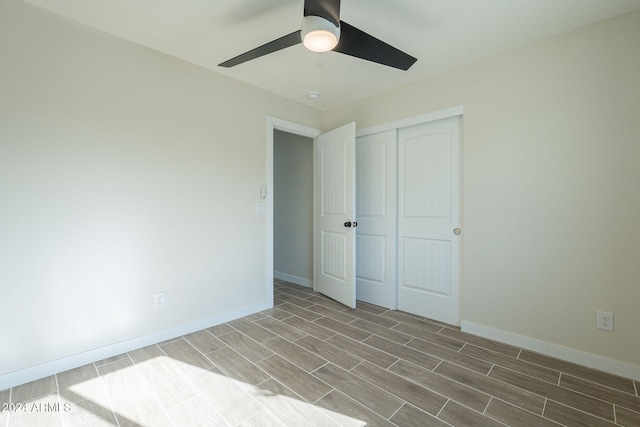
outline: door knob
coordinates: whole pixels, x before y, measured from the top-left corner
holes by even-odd
[[[460,235],[461,233],[461,229],[459,228],[454,228],[453,232],[454,232],[455,235]]]
[[[352,224],[350,221],[348,221],[344,223],[344,227],[349,228],[353,225]]]

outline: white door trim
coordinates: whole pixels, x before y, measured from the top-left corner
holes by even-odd
[[[448,118],[463,115],[464,113],[464,109],[462,105],[458,106],[407,118],[370,127],[361,129],[356,131],[356,137],[359,137],[386,131],[400,129],[402,128]]]
[[[266,253],[265,280],[267,295],[273,302],[274,254],[273,250],[274,238],[274,228],[273,224],[274,218],[273,193],[272,195],[273,188],[274,172],[273,168],[274,156],[274,131],[278,130],[314,139],[318,136],[322,134],[321,130],[285,120],[270,116],[266,116],[266,189],[267,195],[265,199],[266,207],[265,214],[266,212]]]

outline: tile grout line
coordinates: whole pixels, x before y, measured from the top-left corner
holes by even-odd
[[[400,405],[396,411],[387,418],[386,419],[388,421],[393,423],[394,424],[391,420],[405,405],[410,404],[402,399],[402,405]],[[383,416],[382,418],[385,419]]]
[[[495,363],[492,363],[490,369],[489,367],[489,371],[486,373],[485,377],[490,378],[494,378],[492,377],[491,376],[491,372],[493,372],[493,368],[497,367]],[[497,380],[501,382],[503,381]],[[451,363],[450,361],[449,363]],[[506,369],[505,367],[504,369]]]
[[[178,370],[178,372],[184,376],[189,383],[197,393],[197,395],[190,398],[189,400],[199,397],[203,398],[226,424],[230,426],[233,425],[223,415],[217,408],[215,402],[210,401],[205,395],[200,388],[192,379],[195,375],[188,375],[182,371],[175,361],[175,359],[169,356],[162,348],[162,346],[156,344],[157,346],[171,361]],[[221,368],[218,365],[203,354],[203,356],[212,363],[214,367],[220,370],[228,378],[235,384],[235,379],[226,375],[225,371]],[[175,423],[169,415],[169,419],[175,426]],[[188,340],[183,338],[187,343],[191,345],[191,344]],[[211,368],[206,370],[207,372],[211,372]],[[247,393],[251,398],[255,400],[251,395]],[[260,406],[264,408],[264,406],[258,402]],[[227,345],[227,347],[233,350],[234,349]],[[195,351],[199,351],[197,347]],[[267,375],[272,378],[268,373]],[[257,367],[254,363],[253,365]],[[235,352],[239,354],[241,353]],[[240,356],[244,357],[243,355]]]
[[[519,359],[538,367],[551,370],[581,380],[585,381],[598,386],[605,387],[612,390],[628,394],[633,396],[633,393],[621,389],[601,382],[580,374],[564,372],[558,368],[558,369],[528,360]],[[562,361],[580,368],[585,368],[601,374],[628,381],[630,381],[632,386],[636,387],[634,380],[594,369],[587,366],[581,365],[567,361]],[[550,357],[540,353],[534,353],[544,357]],[[639,389],[635,388],[637,397]],[[525,349],[521,349],[521,351],[526,351]]]
[[[389,367],[385,368],[386,371],[395,375],[398,375],[394,372],[389,369],[391,368],[395,365],[401,360],[405,361],[404,360],[405,359],[398,358],[398,360],[394,361]],[[406,361],[406,362],[411,363],[407,361]]]
[[[442,420],[440,417],[440,415],[444,409],[451,400],[451,399],[447,397],[447,400],[435,416],[437,419]]]
[[[355,341],[360,344],[365,345],[370,348],[381,352],[387,355],[397,359],[400,359],[400,357],[387,352],[386,351],[373,346],[368,343],[367,343],[363,341],[369,338],[374,334],[372,334],[363,340],[359,341],[346,335],[339,333],[335,334],[338,335],[342,335],[342,336]],[[348,350],[342,349],[362,360],[362,362],[360,363],[367,361],[374,364],[374,365],[379,366],[379,365],[367,360],[356,354],[351,352]],[[382,367],[380,366],[383,369]]]
[[[210,362],[212,363],[214,367],[215,367],[219,369],[221,368],[212,360],[207,357],[205,353],[204,353],[192,344],[185,336],[181,336],[182,339],[197,352]],[[164,352],[166,356],[166,351],[165,353],[161,346],[157,346]],[[167,355],[171,360],[175,360],[174,359]],[[228,347],[228,346],[225,342],[224,344]],[[217,349],[219,350],[223,349],[221,348],[222,349]],[[215,349],[214,352],[216,351]]]
[[[361,365],[366,362],[371,363],[363,359],[360,363],[349,370],[344,370],[355,376],[361,381],[365,382],[370,386],[394,397],[402,403],[398,409],[399,409],[406,404],[410,404],[405,399],[399,396],[393,392],[389,390],[371,382],[365,378],[359,375],[352,372],[356,367]],[[384,419],[385,419],[384,415],[371,408],[368,408],[372,411]],[[352,396],[347,396],[354,400]],[[338,366],[339,369],[343,369]],[[384,370],[384,368],[380,368]]]
[[[447,396],[441,392],[432,389],[424,385],[417,383],[412,380],[401,375],[399,375],[391,371],[388,371],[395,375],[429,391],[435,394],[443,397],[447,399],[445,403],[438,413],[439,414],[447,403],[451,402],[450,401],[462,406],[474,412],[480,413],[484,415],[493,420],[495,419],[489,416],[484,413],[488,407],[491,400],[496,398],[492,395],[452,379],[448,379],[459,384],[465,385],[469,388],[489,397],[489,400],[485,406],[484,410],[481,412],[477,410],[472,408],[465,403],[459,402],[452,398]],[[404,400],[400,397],[389,391],[388,392],[395,396],[399,399]],[[439,374],[435,372],[433,373],[444,378],[449,378]],[[404,359],[400,359],[407,363],[413,363]],[[406,403],[411,404],[411,403],[405,401]],[[442,359],[440,363],[443,363]]]
[[[191,376],[186,376],[188,381],[197,393],[198,394],[190,399],[193,399],[197,397],[200,397],[211,406],[212,409],[218,414],[220,418],[228,424],[230,425],[231,424],[227,422],[227,420],[218,409],[217,409],[215,404],[208,399],[207,398],[199,387],[192,380],[193,375]]]
[[[548,399],[555,403],[573,410],[574,411],[579,412],[586,415],[597,419],[598,420],[602,420],[611,423],[611,419],[608,419],[596,414],[590,413],[586,411],[575,407],[568,404],[557,401],[553,399]],[[613,403],[607,402],[605,402],[611,404],[613,413],[613,419],[615,419],[615,407]],[[546,409],[546,404],[545,407]],[[549,419],[551,418],[546,418]]]
[[[167,408],[162,403],[159,398],[154,389],[143,374],[141,370],[139,365],[134,361],[128,351],[126,355],[131,362],[135,370],[143,381],[146,387],[151,393],[151,395],[159,405],[167,419],[175,426],[175,422],[170,415]],[[132,405],[143,401],[143,399],[133,403]],[[176,367],[179,372],[179,368],[177,365]],[[130,405],[126,405],[122,408],[129,406]]]
[[[307,337],[312,335],[309,333],[294,326],[272,317],[271,318],[278,322],[282,323],[284,325],[294,329],[299,332],[305,334],[303,337],[298,338],[293,341],[292,341],[281,335],[276,332],[269,331],[273,333],[277,336],[290,342],[294,343],[299,340]],[[290,315],[290,316],[282,320],[285,320],[295,316],[294,315]],[[320,326],[322,325],[317,325]]]
[[[317,399],[313,402],[309,402],[314,406],[321,400],[334,391],[337,390],[336,388],[330,385],[328,386],[331,387],[331,390],[330,390],[326,393]],[[314,373],[317,369],[313,371]],[[327,364],[323,365],[324,366]],[[318,368],[319,369],[322,367]],[[314,376],[315,378],[315,375]]]
[[[429,352],[424,351],[415,348],[408,345],[415,340],[422,341],[440,348],[453,351],[455,353],[459,353],[463,355],[472,359],[491,364],[491,367],[485,376],[488,376],[491,371],[496,364],[496,363],[473,356],[460,352],[455,350],[449,349],[437,343],[433,343],[428,341],[422,340],[414,336],[410,341],[403,346],[407,348],[418,352],[423,354],[427,356],[436,358],[440,360],[439,365],[445,359],[447,359]],[[467,369],[456,361],[447,360],[452,364],[461,368]],[[464,343],[463,347],[468,344],[469,343]]]
[[[488,407],[491,401],[495,399],[508,404],[514,407],[531,413],[540,416],[534,412],[522,407],[506,401],[495,396],[494,395],[469,385],[464,383],[440,374],[434,371],[445,361],[441,360],[439,364],[432,371],[437,375],[441,376],[459,384],[463,385],[471,389],[489,397],[489,400],[482,413],[484,413]],[[492,367],[486,375],[487,378],[491,378],[502,383],[502,381],[489,376],[494,367],[498,365],[492,362]],[[452,401],[475,411],[474,409],[469,407],[463,403],[447,397],[448,399]],[[463,369],[468,369],[459,366],[450,361],[447,361],[449,363],[459,367]],[[530,392],[533,395],[537,395],[536,393]],[[470,371],[475,373],[480,374],[474,371]],[[435,391],[430,389],[431,391]]]
[[[311,371],[308,371],[300,366],[299,366],[294,362],[286,357],[280,354],[275,352],[267,347],[265,347],[274,353],[274,354],[279,356],[308,374],[310,374],[325,366],[330,362],[328,361],[324,358],[320,356],[315,354],[293,342],[287,341],[290,343],[298,347],[302,350],[308,352],[317,357],[326,361],[324,363]]]
[[[60,389],[58,381],[58,373],[54,374],[54,378],[56,386],[56,395],[59,409],[61,404]],[[63,415],[63,413],[61,409],[59,413],[60,420],[63,426],[67,423],[64,422]]]
[[[485,407],[482,412],[482,414],[488,417],[493,419],[493,417],[491,417],[488,415],[486,413],[487,410],[494,398],[494,396],[490,395],[489,394],[489,399]]]
[[[259,366],[255,363],[249,361],[252,365],[263,371],[269,378],[257,384],[252,386],[251,389],[259,389],[259,385],[271,380],[279,384],[302,401],[302,403],[306,401],[302,396],[294,391],[287,385],[280,381],[264,370]],[[278,421],[282,422],[282,425],[286,424],[278,416],[271,408],[261,402],[248,392],[244,390],[262,409],[260,412],[266,412],[274,416]],[[243,422],[251,418],[257,414],[254,414],[237,424],[241,426]],[[265,360],[268,358],[278,354],[274,352],[271,356],[270,356],[261,360]],[[227,377],[235,382],[236,380],[231,377]],[[226,417],[222,417],[225,421],[226,421]],[[232,349],[231,350],[235,351],[235,349],[228,347]],[[282,356],[284,360],[288,360]],[[315,406],[315,402],[311,404]],[[289,361],[296,366],[293,362]]]
[[[357,326],[354,326],[349,324],[359,320],[367,321],[364,319],[356,319],[353,321],[348,323],[348,325],[352,327],[360,330],[366,333],[367,333],[371,334],[365,339],[371,338],[369,337],[374,336],[381,338],[386,339],[400,345],[405,346],[415,338],[416,337],[410,336],[408,335],[398,331],[393,331],[400,334],[405,335],[411,339],[405,343],[401,343],[394,340],[392,340],[374,332],[370,332],[363,329]],[[392,331],[392,329],[379,325],[375,325],[381,328],[384,328],[389,331]]]
[[[549,382],[553,387],[557,387],[563,390],[575,393],[579,395],[599,401],[609,405],[613,408],[615,418],[615,403],[598,396],[588,394],[582,391],[576,390],[559,385],[560,379],[557,385]],[[549,400],[556,403],[567,407],[585,414],[587,414],[596,418],[609,421],[611,421],[596,414],[592,413],[586,411],[554,399],[551,399],[533,392],[530,392],[545,398],[545,409],[546,407],[546,401]],[[503,369],[515,372],[517,372],[512,369],[501,367]],[[520,374],[535,378],[528,374],[524,374],[520,372]],[[560,371],[560,376],[568,375]],[[625,393],[619,390],[611,389],[620,392]],[[594,383],[599,385],[604,386],[602,384]]]
[[[120,427],[119,419],[118,418],[112,401],[110,396],[104,383],[103,376],[98,369],[98,365],[94,361],[92,364],[98,376],[100,383],[101,389],[104,394],[106,399],[109,403],[110,409],[114,417],[117,427]],[[109,364],[107,364],[100,366],[105,366]]]
[[[611,400],[608,400],[602,397],[591,394],[586,393],[582,391],[571,388],[561,385],[559,380],[557,386],[562,389],[570,391],[608,404],[612,405],[614,409],[614,418],[615,416],[615,407],[618,406],[634,412],[639,412],[617,403],[615,403]],[[620,390],[587,380],[579,377],[575,377],[569,374],[561,372],[559,376],[565,375],[586,381],[587,382],[597,385],[601,387],[608,387],[611,391],[619,393],[623,393],[627,394],[632,397],[636,397],[628,393],[626,393]]]
[[[458,384],[465,386],[477,392],[481,393],[490,397],[491,398],[495,398],[506,403],[508,403],[520,409],[525,409],[523,407],[514,405],[501,399],[496,397],[491,394],[480,389],[467,384],[434,371],[434,373],[440,376]],[[528,392],[529,394],[543,398],[546,403],[546,398],[537,394],[532,392]],[[499,382],[511,386],[510,384],[502,382],[503,381],[490,377],[486,377]],[[447,398],[451,401],[453,399]],[[465,367],[461,369],[466,369]],[[440,362],[444,363],[445,361]],[[477,373],[475,374],[482,375]],[[544,405],[543,408],[544,411]],[[447,362],[450,363],[452,362]]]
[[[8,401],[6,402],[7,404],[8,406],[12,401],[12,395],[13,387],[11,387],[7,389],[8,391]],[[10,414],[8,411],[6,414],[6,419],[3,427],[9,427],[9,424]],[[5,402],[0,402],[4,404]],[[1,407],[0,410],[2,409]]]
[[[443,364],[441,363],[444,363],[444,361],[443,359],[439,361],[434,368],[430,370],[432,372],[441,376],[442,377],[447,378],[442,375],[441,375],[434,371]],[[429,371],[428,368],[427,371]],[[454,381],[453,379],[452,381]],[[460,384],[462,384],[461,382]],[[480,391],[479,389],[478,391]]]
[[[233,379],[227,371],[217,364],[206,355],[211,354],[226,349],[228,349],[239,355],[240,357],[244,359],[249,363],[262,371],[271,378],[273,378],[270,374],[265,371],[260,367],[257,364],[277,354],[271,350],[260,343],[257,343],[271,352],[271,354],[260,359],[255,362],[251,361],[242,353],[226,343],[224,347],[205,354],[203,354],[214,366],[216,368],[223,372],[227,377]],[[241,331],[235,331],[243,335]],[[250,339],[252,338],[245,335],[245,336]]]
[[[440,410],[438,412],[438,416],[446,405],[451,401],[464,407],[470,410],[484,415],[484,413],[476,410],[461,402],[459,402],[441,393],[421,384],[415,382],[403,376],[397,374],[387,369],[381,368],[395,375],[431,392],[435,394],[443,397],[447,399],[447,400]],[[483,394],[489,396],[489,401],[485,407],[485,411],[489,404],[489,403],[494,396],[457,381],[449,378],[451,381],[455,382],[459,384],[465,385],[471,389]],[[394,396],[407,404],[411,404],[401,397],[390,391],[382,388],[378,386],[359,376],[363,380],[373,385],[378,387]],[[393,363],[390,367],[396,364],[401,360],[407,363],[413,363],[411,362],[399,357],[397,361]],[[444,378],[448,378],[439,374],[435,372],[433,373],[440,376]],[[439,365],[445,361],[440,360]],[[494,418],[486,416],[489,418],[493,419]],[[434,370],[437,368],[436,366]],[[361,362],[364,363],[365,361]]]

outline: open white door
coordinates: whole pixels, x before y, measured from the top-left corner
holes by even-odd
[[[314,186],[315,200],[314,213],[315,227],[314,238],[315,290],[351,308],[355,308],[356,299],[355,276],[355,125],[353,122],[317,137],[314,141]]]

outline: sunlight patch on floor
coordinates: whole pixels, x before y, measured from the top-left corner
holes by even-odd
[[[165,356],[157,356],[135,364],[127,357],[97,367],[101,375],[68,384],[59,384],[59,395],[52,394],[33,401],[28,404],[43,411],[12,412],[8,425],[69,426],[99,426],[136,425],[148,427],[183,425],[187,426],[238,425],[281,426],[285,425],[344,426],[363,427],[367,422],[304,402],[290,390],[272,378],[257,385],[248,384],[219,373],[217,368],[209,370]],[[86,365],[87,372],[91,371],[92,365]]]

